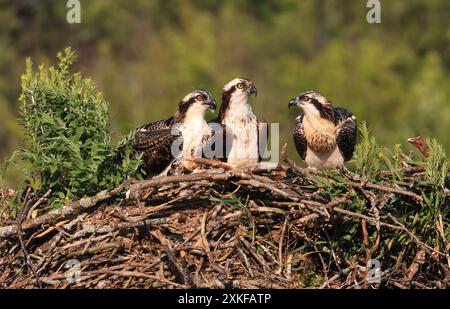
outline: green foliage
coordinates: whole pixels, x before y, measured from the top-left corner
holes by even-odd
[[[360,125],[361,141],[357,146],[354,161],[357,173],[367,177],[361,180],[384,186],[404,188],[421,196],[423,200],[419,201],[405,197],[390,198],[388,193],[380,191],[380,195],[368,194],[364,189],[347,191],[350,185],[344,177],[337,175],[334,170],[316,178],[322,191],[331,200],[345,195],[348,202],[341,207],[354,212],[372,217],[377,217],[384,222],[396,223],[392,221],[392,217],[399,221],[421,241],[433,248],[438,244],[442,250],[446,246],[441,234],[436,227],[441,221],[447,238],[450,225],[450,203],[445,191],[449,189],[448,182],[448,174],[449,162],[443,147],[434,139],[427,139],[431,154],[425,160],[422,155],[420,160],[405,158],[400,155],[401,146],[396,144],[391,156],[386,156],[391,150],[380,148],[371,134],[366,124]],[[364,250],[360,223],[352,220],[345,220],[330,231],[330,246],[339,252],[344,259],[353,260]],[[369,229],[369,235],[370,243],[374,243],[376,239],[380,238],[380,244],[377,252],[377,256],[384,256],[388,253],[394,256],[401,254],[414,256],[417,249],[417,245],[406,232],[387,229],[379,231]],[[425,171],[422,176],[412,179],[405,176],[403,171],[405,166],[409,165],[425,167]],[[363,191],[362,196],[359,191]]]
[[[370,131],[367,126],[366,122],[362,122],[359,127],[360,135],[360,141],[357,145],[355,149],[354,158],[355,167],[357,173],[365,176],[371,180],[375,177],[380,168],[381,164],[381,159],[383,158],[383,154],[379,148],[376,143],[375,137],[370,134]]]
[[[448,175],[448,171],[449,161],[447,160],[446,153],[442,145],[439,144],[433,137],[427,140],[430,150],[429,156],[426,161],[426,174],[429,179],[433,184],[434,189],[439,190],[443,190],[444,188],[446,179]]]
[[[62,52],[58,53],[58,67],[46,67],[41,65],[36,73],[29,58],[26,62],[26,72],[22,77],[22,93],[19,99],[21,121],[25,130],[26,143],[29,147],[18,154],[25,163],[24,171],[28,182],[36,191],[43,191],[52,190],[54,196],[59,203],[95,193],[100,190],[114,187],[126,177],[134,175],[139,165],[139,160],[132,160],[128,155],[121,165],[115,164],[115,153],[111,146],[109,131],[108,105],[90,78],[84,78],[78,73],[72,74],[68,71],[77,59],[69,47]]]
[[[427,213],[427,218],[426,223],[431,224],[435,223],[439,214],[449,214],[450,208],[450,204],[445,193],[445,184],[447,180],[449,163],[442,145],[441,145],[434,139],[428,139],[427,143],[429,146],[429,156],[426,161],[425,170],[426,177],[432,189],[428,194],[423,194],[424,201],[423,206]]]

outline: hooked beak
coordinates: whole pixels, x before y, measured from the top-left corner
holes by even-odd
[[[298,106],[298,98],[293,98],[295,99],[290,100],[288,104],[288,106],[289,110],[292,106]]]
[[[205,101],[203,104],[207,106],[212,110],[215,111],[217,107],[216,101],[214,99],[210,99],[212,100]]]
[[[254,94],[256,97],[257,95],[257,88],[253,85],[251,85],[247,90],[247,92],[249,95]]]

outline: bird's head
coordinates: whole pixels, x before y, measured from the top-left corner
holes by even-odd
[[[257,96],[257,89],[251,80],[244,78],[236,78],[228,83],[223,87],[222,98],[222,103],[227,103],[231,100],[235,101],[246,102],[249,96],[253,95]]]
[[[203,116],[208,109],[215,110],[217,105],[211,94],[205,90],[195,90],[188,94],[180,101],[178,109],[178,116],[185,115],[188,113],[193,115],[197,114]]]
[[[288,106],[289,108],[293,106],[298,106],[302,108],[306,116],[313,116],[330,119],[332,116],[332,103],[322,95],[320,93],[313,91],[307,91],[302,93],[294,99],[290,100]]]

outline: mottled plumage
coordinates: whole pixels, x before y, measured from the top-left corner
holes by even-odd
[[[153,122],[148,124],[143,125],[139,128],[136,130],[156,130],[165,129],[173,127],[176,123],[176,121],[175,116],[172,116],[167,119]]]
[[[357,127],[356,118],[348,111],[342,108],[338,108],[332,107],[331,102],[317,92],[309,91],[301,94],[296,98],[290,101],[289,106],[301,106],[305,114],[300,115],[296,120],[293,135],[295,146],[301,158],[311,167],[327,169],[341,166],[347,161],[351,159],[356,145]]]
[[[136,132],[135,151],[137,153],[142,153],[143,164],[142,166],[148,175],[155,175],[160,173],[171,163],[174,158],[171,149],[173,143],[178,138],[180,138],[180,134],[176,135],[172,133],[172,128],[168,128],[164,129],[149,129],[139,130]],[[182,142],[180,146],[182,148]]]
[[[339,148],[344,158],[345,162],[350,160],[352,157],[355,149],[357,137],[357,126],[356,117],[354,117],[352,113],[342,108],[333,108],[334,123],[336,126],[336,141]]]
[[[156,121],[142,126],[136,129],[134,150],[135,154],[142,153],[143,167],[148,175],[156,175],[164,171],[175,158],[172,152],[173,147],[178,153],[178,157],[195,156],[202,151],[203,144],[211,134],[204,117],[207,108],[216,109],[216,104],[209,92],[202,90],[195,90],[183,98],[179,103],[178,110],[175,115],[165,120]],[[174,145],[179,145],[178,149]],[[178,141],[178,144],[173,143]]]
[[[297,151],[302,159],[305,160],[307,148],[307,140],[304,131],[302,122],[303,120],[304,115],[300,115],[296,120],[293,133],[294,141]]]

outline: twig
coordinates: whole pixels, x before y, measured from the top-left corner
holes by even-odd
[[[261,264],[261,266],[267,270],[268,269],[270,269],[267,264],[261,256],[257,254],[255,250],[252,247],[250,243],[242,237],[241,236],[240,240],[244,245],[245,247],[255,259],[257,261]]]
[[[201,225],[201,237],[205,251],[208,255],[211,253],[210,247],[208,241],[206,237],[206,224],[208,213],[206,210],[202,218]]]
[[[279,268],[276,272],[276,274],[280,275],[282,273],[283,269],[283,240],[286,229],[288,222],[288,218],[286,215],[281,232],[278,248],[278,258]]]
[[[239,184],[244,185],[251,186],[257,188],[263,188],[271,191],[277,195],[284,198],[289,199],[293,201],[298,201],[298,195],[294,195],[290,194],[267,183],[264,183],[254,179],[250,179],[252,180],[242,180],[238,182]]]
[[[233,166],[221,161],[217,160],[195,157],[197,158],[185,158],[185,160],[191,161],[197,163],[209,166],[215,168],[222,168],[225,170],[230,170],[234,168]]]
[[[371,258],[371,254],[369,246],[369,238],[366,224],[365,219],[361,219],[361,225],[363,236],[363,242],[365,247],[366,259],[366,263],[368,263],[369,262]]]
[[[121,241],[115,241],[117,242],[107,243],[102,243],[87,250],[82,250],[68,253],[66,257],[74,257],[81,256],[87,254],[94,254],[100,251],[106,250],[107,249],[114,248],[119,249],[123,247],[123,242]]]
[[[443,257],[446,257],[446,254],[442,253],[443,252],[438,251],[419,240],[419,238],[407,229],[405,226],[389,213],[388,212],[388,217],[398,225],[401,230],[402,230],[412,237],[417,244],[424,247],[430,251],[435,253]]]
[[[320,217],[317,213],[312,213],[314,214],[311,214],[304,216],[298,220],[299,223],[304,224],[312,220],[316,219]]]
[[[115,189],[110,191],[101,191],[96,195],[92,197],[86,197],[72,203],[59,209],[51,211],[43,215],[36,218],[23,221],[21,228],[24,231],[37,227],[44,224],[50,224],[56,221],[65,219],[69,217],[74,216],[95,206],[100,202],[104,201],[118,194],[126,184],[122,184],[122,185]],[[18,225],[9,225],[11,226],[0,227],[0,238],[6,238],[10,237],[18,232]]]
[[[96,270],[87,272],[86,275],[90,276],[102,274],[107,274],[112,276],[133,277],[148,279],[157,281],[161,282],[181,288],[183,288],[186,286],[164,279],[162,279],[156,276],[150,275],[143,273],[132,271],[114,271],[105,269],[103,270]]]
[[[301,175],[305,175],[307,174],[307,170],[300,167],[293,161],[287,156],[287,143],[286,143],[282,146],[281,153],[281,157],[280,155],[281,160],[285,162],[295,171],[299,174]]]
[[[328,286],[329,287],[332,282],[333,282],[342,276],[348,274],[353,268],[351,265],[350,267],[343,269],[342,272],[333,276],[323,283],[319,288],[319,289],[323,289]]]
[[[192,279],[189,277],[187,273],[179,263],[176,258],[175,255],[170,247],[166,245],[163,245],[164,250],[166,254],[171,262],[175,267],[179,274],[180,274],[184,284],[191,286],[193,283]]]
[[[52,191],[50,188],[41,198],[39,198],[37,202],[30,208],[29,213],[32,213],[34,209],[41,205],[47,198],[50,195]]]
[[[138,197],[140,192],[148,188],[153,187],[161,186],[167,184],[173,184],[187,182],[196,182],[204,180],[215,181],[224,181],[229,179],[235,177],[246,179],[250,179],[250,176],[244,173],[240,173],[235,171],[230,171],[225,173],[219,172],[207,172],[197,173],[185,175],[177,175],[162,177],[155,178],[136,183],[131,185],[129,191],[127,192],[127,196],[132,197]]]
[[[411,281],[414,277],[418,271],[421,264],[422,265],[425,261],[425,256],[426,250],[422,249],[417,252],[415,257],[413,261],[410,266],[406,272],[406,277],[405,275],[404,280]]]
[[[416,201],[421,203],[424,199],[420,196],[414,193],[404,190],[380,185],[369,183],[365,183],[349,182],[352,187],[363,189],[364,187],[382,191],[393,193],[411,197],[412,198]]]
[[[368,216],[342,209],[334,206],[333,211],[361,219],[365,219],[368,223],[375,226],[378,224],[381,226],[389,227],[389,228],[397,230],[403,230],[401,227],[390,224],[384,222],[378,221],[375,219]]]
[[[42,285],[38,275],[33,265],[29,256],[29,254],[24,244],[22,236],[23,231],[22,230],[22,224],[24,217],[26,217],[27,213],[29,209],[29,202],[28,202],[30,191],[31,193],[31,188],[28,188],[24,200],[21,213],[18,219],[17,228],[17,233],[18,239],[20,243],[21,248],[24,254],[25,260],[32,273],[35,278],[38,287],[42,289]]]

